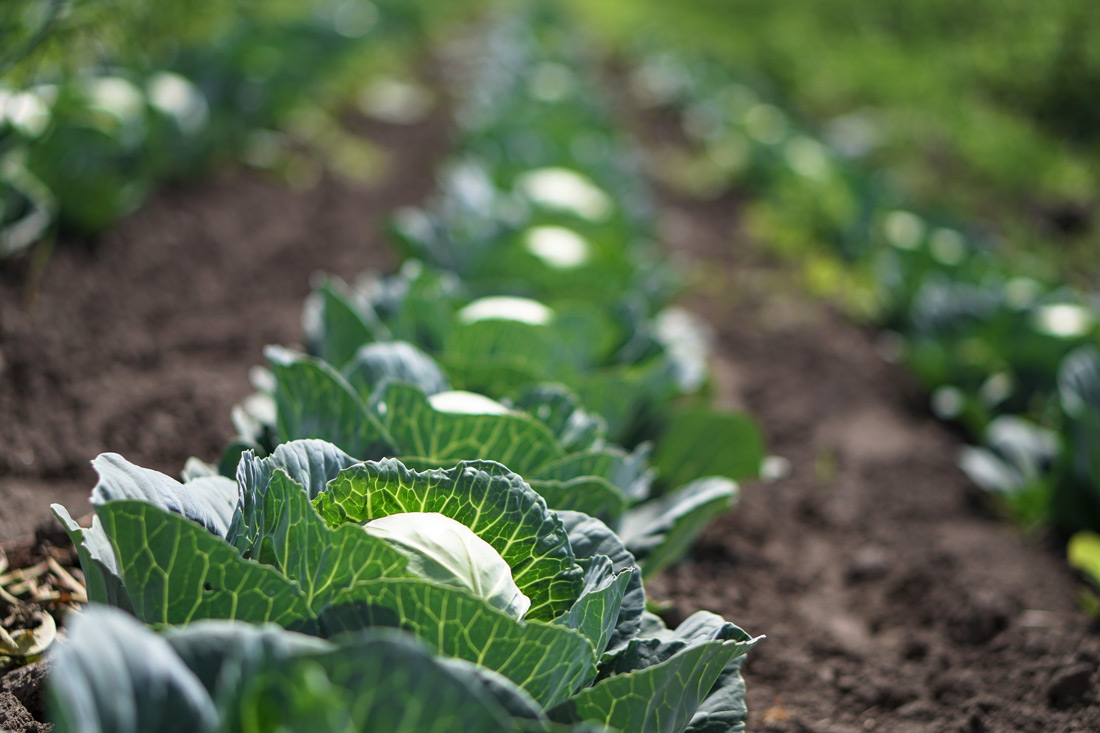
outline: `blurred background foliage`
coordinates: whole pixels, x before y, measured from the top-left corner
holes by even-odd
[[[295,153],[303,145],[316,147],[346,174],[366,178],[377,165],[378,152],[344,128],[339,113],[373,79],[385,74],[414,75],[434,29],[449,24],[462,5],[425,14],[423,4],[393,0],[239,0],[232,2],[151,3],[144,0],[4,0],[0,12],[0,259],[52,236],[55,224],[78,234],[95,234],[140,205],[156,184],[201,173],[217,161],[233,155],[259,167],[273,169],[293,184],[316,179],[316,170]]]
[[[663,42],[706,53],[744,74],[750,83],[782,100],[797,117],[820,125],[856,113],[873,124],[878,137],[869,165],[884,171],[891,185],[921,208],[968,216],[1002,236],[1008,254],[1081,284],[1100,273],[1100,218],[1095,195],[1100,179],[1100,4],[1087,0],[976,0],[967,4],[941,0],[688,0],[674,5],[651,0],[574,0],[570,6],[594,29],[621,48],[656,33]],[[353,54],[400,44],[432,27],[441,43],[451,22],[489,3],[472,0],[439,4],[408,0],[238,0],[231,2],[150,3],[143,0],[5,0],[0,10],[0,90],[19,90],[92,74],[146,78],[162,69],[182,74],[208,95],[213,127],[207,138],[229,140],[246,128],[270,126],[303,98],[331,97],[363,73]],[[12,148],[10,126],[13,104],[8,98],[0,115],[0,148]],[[112,217],[70,216],[76,229],[96,230]],[[25,206],[9,205],[1,221],[9,221]],[[36,186],[25,181],[18,186],[25,199]],[[186,160],[204,165],[206,157],[192,153]],[[234,114],[217,120],[220,107]],[[112,206],[82,206],[108,212]]]
[[[880,139],[869,165],[880,169],[915,205],[976,219],[1001,235],[1011,256],[1044,269],[1055,267],[1070,281],[1089,285],[1100,272],[1100,217],[1096,193],[1100,188],[1100,6],[1091,0],[976,0],[966,3],[943,0],[693,0],[672,4],[650,0],[577,1],[572,4],[596,27],[622,45],[656,30],[663,41],[705,53],[743,72],[754,87],[770,90],[799,116],[820,125],[855,112],[873,122]]]

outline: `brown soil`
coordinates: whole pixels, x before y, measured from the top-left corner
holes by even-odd
[[[699,277],[690,304],[714,326],[718,350],[717,383],[721,401],[746,408],[763,424],[771,452],[791,461],[791,476],[770,484],[747,485],[739,509],[708,528],[687,561],[651,583],[652,595],[673,602],[672,621],[700,607],[719,612],[753,632],[768,635],[745,664],[751,730],[830,733],[844,731],[1100,731],[1100,633],[1074,605],[1078,585],[1054,543],[1026,537],[987,511],[985,502],[954,464],[960,441],[923,409],[925,402],[901,368],[878,357],[874,336],[858,329],[825,307],[800,295],[790,269],[770,258],[738,229],[739,203],[731,197],[709,203],[691,202],[665,195],[666,241]]]
[[[791,460],[792,474],[773,484],[748,485],[740,508],[708,529],[686,562],[652,583],[652,595],[673,602],[672,618],[706,607],[768,637],[745,665],[753,731],[1083,731],[1100,729],[1097,677],[1100,636],[1074,605],[1075,581],[1056,552],[990,517],[954,464],[958,440],[928,416],[904,372],[878,358],[873,337],[797,293],[788,271],[738,232],[738,201],[692,202],[666,194],[665,235],[677,258],[700,277],[690,302],[716,329],[718,393],[725,404],[747,406],[763,424],[773,453]],[[377,233],[381,215],[399,205],[419,200],[430,190],[433,161],[445,146],[439,118],[413,128],[372,127],[369,132],[392,152],[394,164],[384,187],[366,190],[329,180],[312,192],[293,193],[254,174],[236,171],[199,186],[171,190],[95,245],[69,243],[52,258],[35,307],[26,309],[19,262],[0,270],[0,541],[23,540],[56,500],[81,512],[94,479],[87,461],[102,450],[118,450],[139,464],[175,474],[190,454],[212,460],[230,435],[229,408],[250,391],[246,375],[267,343],[292,343],[300,337],[299,314],[311,271],[322,269],[349,277],[363,268],[390,263]],[[0,728],[35,731],[41,718],[38,668],[22,668],[0,678]],[[9,552],[13,567],[31,563],[61,539],[55,534]]]

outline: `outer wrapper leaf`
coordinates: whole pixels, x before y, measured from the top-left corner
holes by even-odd
[[[439,653],[475,662],[505,676],[524,689],[546,708],[563,701],[593,673],[596,659],[592,643],[580,633],[559,625],[517,621],[463,590],[416,579],[378,580],[337,594],[331,607],[322,614],[321,623],[327,635],[374,626],[392,626],[410,631]]]
[[[456,388],[497,396],[503,396],[536,382],[559,381],[570,382],[578,366],[578,358],[569,352],[569,348],[556,329],[549,325],[534,325],[520,322],[500,320],[486,320],[470,323],[453,325],[447,335],[447,340],[441,358]]]
[[[536,469],[564,455],[548,427],[525,415],[484,415],[454,414],[437,411],[432,407],[423,391],[409,384],[389,383],[376,393],[370,404],[371,412],[377,415],[398,454],[416,457],[435,466],[449,466],[461,460],[486,459],[503,463],[522,475],[534,474]]]
[[[602,477],[622,494],[625,499],[632,503],[646,499],[655,472],[647,468],[648,446],[644,446],[631,454],[614,447],[602,447],[568,455],[549,464],[545,464],[531,474],[532,478],[565,481],[583,477]]]
[[[270,667],[282,664],[293,657],[305,654],[322,653],[333,649],[331,643],[316,637],[287,631],[275,625],[254,625],[232,621],[211,620],[198,622],[186,626],[169,628],[162,636],[210,694],[223,715],[238,705],[242,681]]]
[[[620,730],[644,733],[677,733],[684,730],[723,674],[732,669],[731,664],[746,653],[757,641],[735,626],[710,613],[700,612],[688,618],[674,631],[657,628],[655,637],[634,640],[601,665],[598,682],[550,712],[551,718],[560,721],[598,720]],[[724,695],[713,700],[713,709],[706,711],[709,716],[719,714],[722,705],[729,705],[730,715],[736,716],[741,706],[728,694],[734,690],[728,686],[718,689]]]
[[[236,474],[240,497],[247,505],[248,498],[262,493],[275,470],[284,469],[288,476],[306,489],[311,501],[326,489],[327,483],[342,470],[362,460],[353,458],[332,444],[322,440],[297,440],[279,445],[270,456],[258,459],[254,453],[245,453],[237,466]]]
[[[646,497],[654,474],[646,465],[647,447],[629,454],[618,448],[607,446],[593,447],[580,452],[566,453],[549,427],[535,418],[524,414],[456,414],[435,410],[422,390],[410,384],[387,383],[371,399],[369,410],[378,416],[394,453],[406,462],[421,467],[449,467],[461,460],[483,459],[500,462],[547,490],[547,495],[564,501],[562,507],[552,503],[553,508],[597,510],[599,514],[617,517],[621,506]],[[563,489],[566,484],[578,485],[582,482],[593,489],[593,498],[573,498]]]
[[[132,612],[132,603],[123,583],[113,546],[105,533],[98,517],[94,517],[90,528],[81,528],[64,507],[54,503],[51,508],[57,518],[65,528],[70,539],[76,547],[87,589],[88,598],[91,602],[105,604]]]
[[[200,526],[178,515],[139,501],[113,501],[98,507],[96,511],[114,550],[122,580],[138,618],[150,624],[185,624],[198,619],[233,619],[257,623],[272,622],[293,630],[316,634],[316,624],[307,599],[298,586],[273,568],[241,557],[235,549]]]
[[[615,533],[604,523],[590,516],[581,513],[564,511],[558,513],[569,536],[570,545],[578,559],[583,561],[603,557],[608,558],[615,573],[638,568],[635,559]],[[646,603],[640,572],[632,572],[625,588],[618,618],[606,648],[613,651],[621,647],[638,634],[641,625]]]
[[[312,350],[323,359],[339,368],[348,363],[362,346],[378,339],[377,332],[385,331],[373,312],[368,312],[359,304],[353,305],[351,297],[340,291],[347,289],[342,283],[330,280],[325,282],[307,303],[307,311],[303,318]]]
[[[561,384],[538,384],[525,391],[516,401],[516,406],[547,425],[553,432],[565,450],[582,450],[594,447],[598,440],[602,440],[606,431],[606,423],[600,416],[586,412],[581,406],[580,399]]]
[[[729,661],[735,656],[745,652],[737,642],[711,642],[693,647],[660,664],[639,671],[610,678],[582,691],[551,713],[552,718],[561,722],[578,722],[582,720],[598,720],[619,730],[643,733],[678,733],[683,730]]]
[[[242,733],[263,730],[336,732],[353,731],[392,731],[396,733],[452,733],[456,731],[505,731],[517,728],[514,722],[474,675],[465,673],[428,653],[422,646],[401,633],[380,631],[350,639],[332,652],[301,656],[254,677],[245,689],[240,710],[241,718],[228,728]]]
[[[100,477],[92,495],[93,504],[125,499],[140,500],[186,517],[200,524],[219,537],[225,537],[236,505],[236,488],[232,481],[221,477],[205,477],[183,484],[164,474],[132,464],[117,454],[105,452],[91,462]]]
[[[93,606],[75,618],[70,627],[68,643],[58,645],[51,654],[51,675],[48,689],[54,730],[58,733],[146,733],[153,730],[168,733],[213,733],[217,728],[217,713],[213,699],[197,678],[178,657],[166,641],[119,611]]]
[[[557,620],[559,624],[579,631],[593,642],[597,654],[601,654],[606,650],[619,619],[623,599],[635,577],[640,574],[636,568],[626,569],[616,573],[612,570],[612,561],[603,555],[586,560],[585,586],[579,599],[569,611]]]
[[[740,672],[745,658],[739,655],[728,663],[709,693],[691,719],[685,733],[739,733],[744,730],[748,712],[745,700],[745,684]]]
[[[737,484],[724,478],[711,477],[697,480],[662,498],[646,503],[627,512],[620,528],[620,534],[629,550],[637,557],[646,577],[652,576],[682,556],[694,539],[710,519],[731,509],[738,494]]]
[[[428,396],[450,389],[446,376],[433,359],[414,345],[401,341],[390,341],[365,345],[358,350],[351,361],[344,367],[343,374],[363,399],[367,399],[383,381],[394,381],[415,384]]]
[[[336,644],[270,627],[224,622],[202,622],[158,636],[124,613],[94,605],[73,623],[70,641],[54,651],[49,691],[52,714],[58,733],[175,733],[259,733],[269,731],[315,731],[319,733],[345,733],[350,730],[419,733],[423,731],[544,731],[552,729],[533,700],[505,678],[460,660],[439,658],[409,635],[387,628],[358,633]]]
[[[548,505],[556,511],[570,511],[581,512],[611,522],[617,521],[627,511],[628,501],[621,491],[602,478],[591,476],[563,480],[529,479],[530,486],[545,499]]]

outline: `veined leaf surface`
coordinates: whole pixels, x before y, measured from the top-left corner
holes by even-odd
[[[372,626],[392,626],[410,631],[440,654],[468,660],[500,673],[524,689],[546,708],[564,701],[595,671],[596,655],[591,641],[580,633],[564,626],[533,621],[521,622],[497,610],[463,590],[417,579],[383,579],[339,593],[320,619],[327,635]]]
[[[393,459],[355,465],[340,473],[313,503],[331,528],[350,522],[358,524],[389,515],[407,512],[437,512],[464,524],[492,546],[511,567],[514,582],[533,601],[527,617],[536,620],[551,620],[570,608],[579,595],[583,572],[576,563],[560,520],[548,510],[544,501],[516,474],[499,464],[487,461],[462,462],[450,470],[412,471]]]
[[[233,547],[194,522],[141,501],[111,501],[95,509],[119,561],[119,570],[137,617],[149,624],[185,624],[198,619],[227,619],[257,623],[272,622],[293,630],[316,633],[316,625],[306,597],[298,586],[275,569],[241,557]]]

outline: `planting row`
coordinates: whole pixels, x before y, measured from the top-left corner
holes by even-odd
[[[647,56],[637,67],[633,84],[643,101],[676,109],[699,156],[686,166],[712,190],[745,185],[761,194],[749,215],[756,235],[803,262],[809,286],[841,300],[888,331],[883,343],[887,355],[904,360],[932,395],[932,409],[940,418],[961,424],[981,445],[964,449],[959,463],[977,484],[999,496],[1017,519],[1029,526],[1051,525],[1066,536],[1083,531],[1100,532],[1100,385],[1100,302],[1095,294],[1075,291],[1041,272],[1020,272],[999,256],[997,240],[946,218],[910,212],[879,178],[864,173],[859,159],[874,148],[875,131],[870,121],[850,116],[817,137],[721,67],[697,58],[672,53]],[[1083,534],[1072,544],[1075,562],[1099,567],[1098,545]]]
[[[647,609],[642,579],[679,558],[709,518],[731,508],[739,479],[758,475],[764,454],[753,420],[706,407],[706,333],[688,314],[667,305],[675,287],[652,239],[651,210],[635,164],[602,110],[578,41],[551,8],[539,5],[502,22],[480,46],[480,64],[463,83],[472,102],[461,112],[462,137],[427,208],[397,212],[393,226],[400,247],[412,256],[394,276],[368,275],[354,285],[325,278],[305,305],[305,351],[270,346],[267,367],[253,372],[257,391],[233,412],[239,435],[216,464],[189,460],[180,482],[107,453],[96,459],[95,519],[84,529],[55,505],[78,550],[93,607],[73,622],[69,641],[53,657],[51,704],[59,731],[511,730],[736,731],[745,723],[741,661],[757,640],[714,613],[699,611],[672,630]]]

